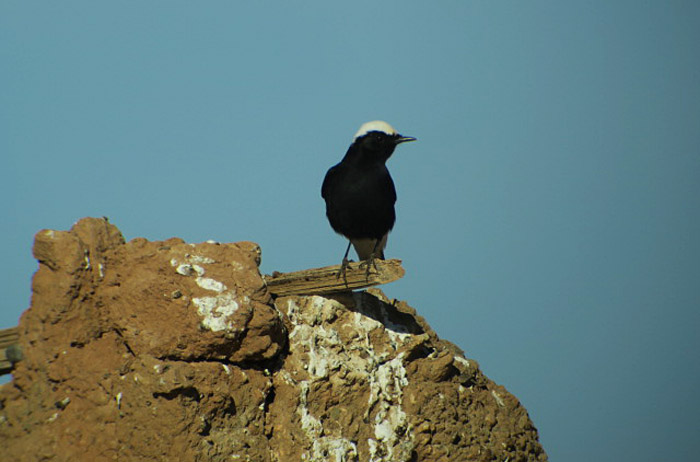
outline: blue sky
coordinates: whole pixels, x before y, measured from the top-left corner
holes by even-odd
[[[527,407],[551,460],[689,460],[700,451],[697,434],[700,376],[700,18],[700,3],[689,1],[649,2],[319,2],[254,4],[250,2],[2,2],[0,6],[0,210],[1,286],[4,298],[0,327],[13,326],[29,303],[33,235],[41,228],[66,229],[83,216],[108,216],[129,239],[181,237],[192,242],[254,240],[263,246],[263,272],[296,270],[339,263],[346,244],[328,226],[319,189],[326,170],[340,160],[360,123],[381,118],[420,141],[400,147],[389,162],[398,193],[397,222],[386,256],[403,259],[407,277],[384,288],[389,296],[409,301],[442,337],[459,345],[493,380],[506,386]]]

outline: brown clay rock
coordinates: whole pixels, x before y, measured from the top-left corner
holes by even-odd
[[[101,219],[85,218],[68,231],[41,230],[35,238],[34,254],[40,264],[34,278],[32,304],[20,320],[20,344],[24,355],[13,374],[13,381],[0,388],[0,440],[3,444],[3,460],[242,461],[456,461],[479,460],[546,461],[536,430],[517,399],[483,375],[475,361],[465,358],[459,349],[438,337],[415,311],[403,302],[390,301],[378,290],[337,295],[333,298],[290,296],[273,300],[259,272],[260,248],[250,242],[189,244],[175,238],[158,243],[136,238],[126,244],[117,228]]]

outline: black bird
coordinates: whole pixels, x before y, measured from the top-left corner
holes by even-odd
[[[384,259],[384,251],[388,235],[395,223],[395,211],[396,193],[393,181],[385,164],[398,144],[416,140],[416,138],[399,135],[392,126],[382,121],[373,121],[363,124],[355,135],[347,152],[341,162],[329,169],[323,182],[321,193],[326,203],[326,214],[332,228],[350,241],[346,250],[339,275],[344,273],[348,263],[347,258],[351,243],[361,260],[367,260],[367,274],[375,258]]]

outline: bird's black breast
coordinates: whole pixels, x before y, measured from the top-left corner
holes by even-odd
[[[326,213],[333,230],[349,238],[372,238],[379,239],[392,229],[395,221],[395,214],[394,205],[396,201],[396,194],[394,184],[388,170],[384,164],[378,164],[368,168],[361,168],[355,165],[342,162],[328,170],[322,186],[322,195],[326,203]]]

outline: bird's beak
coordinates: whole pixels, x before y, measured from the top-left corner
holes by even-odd
[[[414,141],[418,140],[416,139],[418,138],[407,136],[398,135],[400,136],[395,140],[395,144],[397,144],[397,145],[401,143]]]

